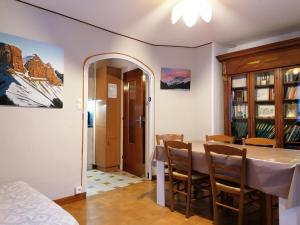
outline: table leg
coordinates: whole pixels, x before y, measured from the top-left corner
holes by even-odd
[[[279,198],[279,224],[282,225],[300,225],[300,207],[298,207],[287,209],[285,205],[287,200],[283,198]]]
[[[165,163],[162,161],[158,161],[156,162],[157,172],[157,204],[161,206],[165,206]]]
[[[265,194],[265,198],[266,214],[266,225],[272,225],[272,196],[268,194]]]

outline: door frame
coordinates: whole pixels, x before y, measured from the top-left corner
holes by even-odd
[[[98,61],[115,58],[125,60],[135,64],[144,71],[147,77],[146,96],[147,101],[145,102],[146,106],[145,137],[145,177],[151,180],[152,176],[152,161],[154,152],[155,142],[154,138],[155,134],[154,125],[154,107],[155,79],[153,71],[145,64],[141,61],[135,58],[125,54],[119,53],[103,53],[88,57],[84,62],[83,69],[83,82],[82,105],[82,149],[81,184],[84,192],[86,191],[87,181],[87,153],[88,141],[87,136],[88,132],[87,121],[87,113],[88,91],[88,69],[90,65]],[[151,101],[147,100],[151,97]]]

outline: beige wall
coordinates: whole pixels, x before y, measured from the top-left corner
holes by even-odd
[[[155,77],[155,133],[172,132],[183,132],[188,140],[202,139],[206,133],[211,133],[213,129],[212,120],[214,116],[212,102],[219,96],[211,97],[213,84],[212,73],[212,46],[208,45],[197,49],[169,48],[165,47],[154,47],[108,33],[80,23],[10,0],[0,0],[0,31],[7,33],[58,45],[64,49],[65,65],[64,104],[63,109],[46,109],[32,108],[0,107],[0,141],[1,145],[0,154],[0,184],[16,180],[23,180],[53,199],[71,195],[74,193],[74,187],[81,184],[82,130],[82,109],[77,106],[81,103],[82,93],[83,63],[86,57],[99,53],[108,52],[118,52],[130,55],[142,61],[154,71]],[[172,91],[160,90],[160,83],[159,79],[161,67],[187,68],[192,70],[192,83],[190,91]]]

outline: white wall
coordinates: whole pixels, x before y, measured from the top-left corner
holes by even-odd
[[[228,49],[216,43],[212,43],[212,77],[213,81],[211,83],[212,87],[211,87],[213,99],[212,102],[213,102],[212,109],[213,114],[212,125],[213,129],[212,133],[215,134],[220,134],[224,133],[224,90],[222,72],[222,64],[218,61],[216,57],[226,51]]]
[[[212,129],[210,122],[212,116],[211,109],[209,106],[211,103],[210,86],[211,78],[211,45],[208,45],[192,51],[189,49],[181,49],[179,54],[177,48],[154,48],[157,62],[154,68],[159,75],[160,67],[183,68],[190,68],[192,73],[191,84],[191,88],[189,91],[183,90],[160,90],[160,80],[156,79],[156,102],[155,107],[156,133],[183,133],[185,136],[185,140],[198,140],[203,139],[205,134],[210,133]]]
[[[59,45],[64,49],[65,61],[64,105],[63,109],[20,108],[1,106],[0,111],[0,141],[1,145],[0,154],[0,184],[16,180],[23,180],[53,199],[69,196],[74,193],[74,187],[81,184],[82,134],[82,109],[77,107],[82,94],[83,63],[86,57],[99,53],[110,52],[118,52],[130,55],[142,61],[152,69],[156,77],[155,84],[155,129],[157,133],[166,132],[183,132],[188,140],[202,139],[205,134],[213,131],[211,120],[214,116],[211,104],[214,99],[211,95],[213,86],[211,77],[213,69],[211,60],[212,54],[212,49],[211,45],[196,49],[154,47],[108,33],[68,19],[10,0],[0,0],[0,31],[22,37]],[[164,91],[159,88],[159,76],[161,67],[192,68],[192,82],[191,91]]]
[[[242,50],[259,46],[277,42],[295,38],[300,37],[300,31],[295,31],[297,32],[292,32],[274,36],[261,39],[254,41],[243,43],[237,45],[229,48],[230,47],[226,48],[223,49],[223,53],[235,52],[236,51]]]

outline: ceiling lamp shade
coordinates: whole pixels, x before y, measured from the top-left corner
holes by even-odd
[[[206,22],[209,23],[212,17],[212,9],[211,7],[206,0],[181,0],[173,7],[172,12],[172,17],[171,19],[173,24],[177,23],[182,16],[183,20],[188,27],[192,27],[196,23],[199,16]]]

